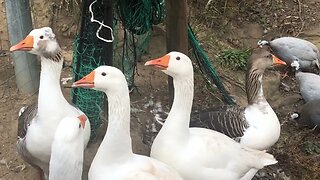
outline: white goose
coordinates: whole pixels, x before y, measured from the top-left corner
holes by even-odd
[[[164,124],[154,141],[151,150],[151,156],[168,164],[175,168],[182,175],[184,179],[193,180],[204,180],[221,179],[226,180],[247,179],[251,179],[257,170],[269,165],[277,163],[273,156],[263,151],[254,150],[241,145],[225,135],[212,130],[201,128],[189,128],[190,116],[193,98],[193,92],[194,88],[193,81],[193,67],[190,59],[184,54],[177,52],[171,52],[161,58],[149,61],[145,65],[153,66],[157,67],[167,74],[173,77],[174,89],[174,99],[172,107]]]
[[[138,155],[133,153],[130,134],[130,102],[128,86],[124,75],[119,69],[109,66],[100,66],[82,79],[74,83],[72,87],[85,87],[105,92],[108,98],[108,126],[106,134],[94,158],[89,171],[89,180],[105,180],[107,179],[116,180],[177,180],[181,179],[177,172],[163,163],[159,161],[146,156]]]
[[[85,115],[81,115],[78,117],[66,117],[62,119],[58,126],[56,130],[54,139],[52,145],[52,150],[49,167],[49,180],[81,180],[82,176],[83,162],[84,145],[83,139],[85,123],[87,118]]]
[[[49,170],[49,163],[51,152],[51,146],[56,128],[60,121],[67,116],[74,116],[76,117],[83,114],[79,109],[69,104],[67,100],[63,96],[60,85],[60,77],[63,63],[63,59],[60,46],[56,40],[55,35],[49,27],[40,28],[32,30],[26,38],[16,45],[11,47],[9,51],[16,51],[20,50],[24,51],[28,51],[33,54],[39,55],[41,59],[40,87],[39,88],[38,102],[28,107],[21,115],[18,122],[18,133],[17,150],[24,160],[36,168],[43,171],[45,180],[48,178]],[[84,142],[84,146],[86,146],[90,137],[90,124],[88,120],[85,127]]]

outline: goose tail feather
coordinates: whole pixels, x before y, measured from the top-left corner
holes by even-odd
[[[261,161],[264,166],[272,165],[277,163],[278,161],[276,160],[272,154],[266,153],[266,151],[262,151],[261,154]]]

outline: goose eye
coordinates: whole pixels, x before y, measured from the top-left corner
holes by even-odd
[[[81,123],[79,123],[79,128],[81,128]]]
[[[106,76],[106,73],[104,72],[101,73],[102,76]]]
[[[43,39],[45,37],[42,35],[41,34],[40,39]]]
[[[180,60],[180,59],[179,55],[177,58],[176,56],[176,60]]]

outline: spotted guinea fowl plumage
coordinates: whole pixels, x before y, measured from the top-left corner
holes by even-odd
[[[271,41],[261,40],[257,43],[260,47],[264,46],[264,45],[269,47],[271,51],[272,55],[273,54],[280,59],[285,62],[290,66],[294,62],[298,63],[300,67],[299,68],[305,71],[311,71],[315,68],[319,71],[320,58],[320,54],[319,50],[316,45],[306,40],[298,38],[292,37],[280,37],[282,38],[277,38]]]
[[[300,112],[296,114],[298,115],[295,117],[294,118],[300,125],[305,126],[312,128],[316,127],[320,127],[320,107],[319,109],[320,103],[320,99],[316,99],[318,100],[312,100],[303,105]]]
[[[305,102],[308,102],[313,100],[320,99],[320,77],[319,75],[307,72],[305,72],[297,71],[295,75],[298,83],[299,85],[300,92]]]

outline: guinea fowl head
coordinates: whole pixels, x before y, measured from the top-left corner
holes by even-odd
[[[60,46],[56,40],[55,35],[50,27],[45,27],[41,28],[35,29],[28,34],[26,38],[10,48],[10,51],[27,51],[33,54],[45,57],[46,58],[53,59],[61,50]]]
[[[271,44],[269,43],[271,42],[264,40],[259,40],[257,43],[258,47],[262,48],[263,46]]]

